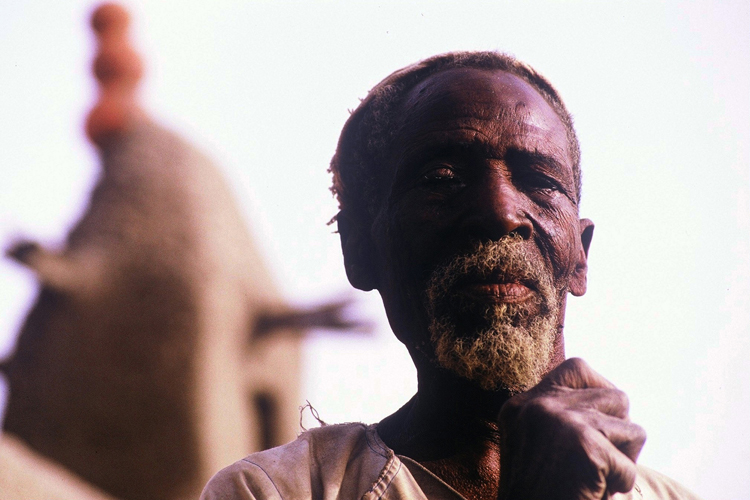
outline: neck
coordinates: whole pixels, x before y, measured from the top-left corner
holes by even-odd
[[[510,396],[507,392],[495,392],[485,391],[468,382],[440,369],[419,367],[419,386],[417,394],[402,408],[379,424],[378,433],[386,444],[398,454],[408,456],[428,469],[468,499],[496,498],[499,484],[500,444],[496,418],[501,407]]]
[[[512,395],[506,391],[487,391],[470,382],[436,366],[420,350],[410,349],[418,374],[418,392],[410,401],[395,413],[384,419],[378,426],[378,433],[385,443],[397,454],[407,456],[420,463],[468,499],[497,499],[500,476],[500,441],[497,417],[502,406]],[[548,371],[560,364],[565,359],[562,326],[564,317],[562,312],[559,319],[553,354]]]
[[[496,420],[498,411],[511,395],[504,391],[484,391],[472,383],[436,367],[418,367],[419,379],[418,392],[404,407],[381,422],[379,431],[385,442],[398,453],[406,455],[418,461],[440,459],[450,456],[462,446],[496,439]]]

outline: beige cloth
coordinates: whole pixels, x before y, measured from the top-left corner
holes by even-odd
[[[462,500],[462,496],[433,474],[409,458],[397,455],[383,443],[376,431],[376,425],[352,423],[326,426],[305,432],[296,440],[286,445],[250,455],[217,473],[205,487],[200,500],[301,500],[305,499],[326,500]],[[635,487],[629,494],[613,496],[613,500],[697,500],[697,497],[675,482],[642,466],[638,466],[638,476]]]

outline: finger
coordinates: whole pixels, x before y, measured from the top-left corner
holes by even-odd
[[[637,475],[637,469],[635,463],[618,449],[612,449],[608,455],[609,463],[609,473],[606,478],[607,486],[607,491],[612,494],[617,493],[627,493],[633,489]]]
[[[585,441],[589,454],[590,463],[597,468],[597,474],[606,484],[604,491],[609,494],[629,492],[633,488],[637,474],[637,469],[635,463],[606,439],[604,435],[596,432],[592,428]],[[596,494],[598,499],[601,495],[607,499],[607,494],[602,495],[601,489],[603,485],[598,481],[592,484],[591,492]]]
[[[591,388],[587,389],[566,390],[564,397],[570,406],[581,409],[592,409],[605,414],[625,420],[629,420],[629,398],[624,392],[617,389],[603,388]]]
[[[595,371],[581,358],[569,358],[553,370],[544,378],[542,383],[577,389],[596,388],[615,388],[615,386],[602,376]]]
[[[596,414],[593,413],[588,416],[589,420],[589,424],[599,431],[609,442],[632,462],[636,461],[642,449],[646,439],[646,434],[644,429],[638,425],[631,422],[600,413]]]

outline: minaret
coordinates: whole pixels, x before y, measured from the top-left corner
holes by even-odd
[[[183,140],[153,122],[137,104],[136,91],[143,65],[127,41],[128,14],[118,5],[106,4],[96,10],[91,21],[99,44],[93,69],[99,84],[99,97],[87,120],[87,133],[100,151],[101,173],[85,213],[70,231],[62,251],[48,250],[33,242],[18,242],[8,254],[34,272],[42,288],[19,336],[14,354],[2,365],[11,385],[3,430],[107,492],[124,500],[163,500],[195,498],[212,474],[249,453],[294,439],[299,426],[300,328],[317,324],[343,328],[353,326],[340,318],[340,304],[311,311],[294,311],[284,304],[234,201],[234,195],[209,159]]]

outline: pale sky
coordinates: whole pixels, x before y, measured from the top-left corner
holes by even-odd
[[[392,338],[376,294],[355,293],[345,280],[337,235],[325,224],[336,211],[326,169],[347,114],[375,83],[395,69],[436,53],[461,49],[497,49],[510,52],[545,74],[557,87],[574,116],[581,143],[584,190],[581,214],[597,223],[590,255],[589,291],[585,297],[569,300],[566,330],[567,355],[580,356],[631,396],[631,417],[650,434],[639,461],[678,480],[706,499],[742,499],[750,492],[750,240],[750,8],[749,2],[542,1],[432,2],[216,2],[143,0],[126,3],[134,18],[135,42],[147,65],[141,99],[151,115],[207,151],[222,168],[287,299],[307,305],[332,296],[352,295],[360,300],[359,311],[379,324],[374,338],[365,339],[315,332],[306,343],[304,393],[326,421],[377,421],[402,405],[416,389],[415,374],[404,348]],[[97,173],[98,159],[82,133],[83,120],[95,96],[89,68],[94,48],[87,20],[94,3],[85,0],[0,2],[0,169],[0,244],[20,234],[51,244],[62,242],[68,227],[78,218]],[[8,352],[36,290],[32,276],[6,259],[0,262],[0,352]]]

